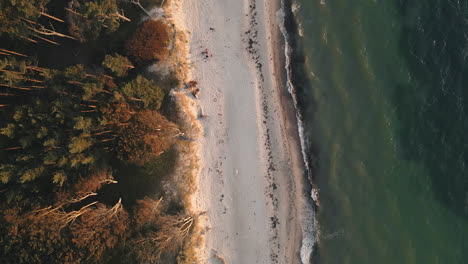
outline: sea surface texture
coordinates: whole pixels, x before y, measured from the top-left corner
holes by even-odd
[[[468,0],[294,0],[292,9],[299,27],[293,37],[295,80],[295,87],[302,111],[309,163],[313,169],[313,182],[320,190],[320,205],[316,214],[318,244],[314,252],[313,263],[350,264],[438,263],[445,264],[468,263],[468,15]]]

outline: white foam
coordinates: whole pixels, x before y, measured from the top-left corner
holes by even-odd
[[[293,2],[291,6],[292,13],[293,12],[296,16],[298,10],[302,7],[301,6],[298,2]]]
[[[289,43],[289,35],[285,27],[285,1],[281,0],[281,9],[277,12],[277,17],[279,21],[280,29],[284,37],[285,45],[285,66],[287,79],[286,80],[286,85],[289,92],[291,94],[296,111],[297,123],[303,159],[305,165],[309,180],[311,179],[310,168],[306,155],[307,143],[304,135],[304,131],[301,113],[298,107],[298,101],[294,86],[291,79],[292,74],[291,69],[291,56],[292,50]],[[303,237],[300,253],[302,264],[309,264],[313,253],[314,246],[317,242],[315,228],[315,213],[311,199],[318,202],[318,193],[314,193],[308,194],[304,193],[304,199],[297,202],[299,206],[301,214],[302,235]],[[300,8],[300,5],[293,3],[292,7],[294,12]],[[305,195],[310,195],[311,200]]]
[[[301,6],[299,2],[293,1],[291,5],[291,9],[292,13],[296,16],[300,10],[301,8]],[[299,36],[303,37],[304,36],[304,32],[302,22],[300,21],[295,21],[297,22],[298,32]]]

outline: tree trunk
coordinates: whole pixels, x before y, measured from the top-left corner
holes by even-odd
[[[49,43],[56,45],[61,45],[58,43],[53,41],[46,38],[44,38],[35,34],[32,34],[33,36]]]
[[[14,89],[25,90],[31,91],[34,89],[22,87],[11,86],[6,84],[0,84],[0,86],[3,86]]]
[[[16,55],[24,57],[28,57],[29,56],[20,53],[14,52],[9,50],[3,49],[0,48],[0,51],[13,54]]]
[[[44,16],[48,17],[59,22],[65,23],[64,22],[64,21],[58,18],[48,14],[46,13],[40,12],[38,13]]]
[[[131,0],[131,4],[132,3],[138,6],[150,17],[151,17],[150,13],[141,5],[139,0]]]
[[[71,9],[67,8],[64,8],[65,10],[76,15],[80,16],[84,18],[85,17],[81,14],[76,12]]]
[[[21,35],[17,35],[17,36],[26,40],[37,44],[38,43],[40,43],[38,41],[31,39],[27,37]]]
[[[69,38],[74,40],[78,40],[77,39],[71,36],[66,35],[55,31],[56,30],[51,30],[44,27],[44,26],[41,25],[37,28],[31,27],[31,26],[27,28],[39,34],[49,36],[56,36],[65,38]]]
[[[22,149],[22,147],[12,147],[14,148],[10,148],[2,149],[3,150],[11,150]],[[6,105],[0,105],[1,106],[8,106]]]

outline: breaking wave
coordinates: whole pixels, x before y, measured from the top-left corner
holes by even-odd
[[[290,42],[290,36],[286,27],[286,23],[287,15],[293,15],[294,10],[301,8],[298,4],[294,3],[291,4],[288,0],[281,0],[281,8],[277,14],[277,18],[279,21],[280,29],[284,38],[285,51],[284,53],[285,59],[286,81],[286,85],[290,94],[291,94],[296,112],[297,124],[300,139],[301,149],[307,175],[307,180],[311,187],[312,185],[312,172],[307,157],[307,140],[304,134],[303,120],[301,112],[299,108],[296,91],[292,80],[291,57],[293,51]],[[318,192],[313,188],[305,188],[309,190],[304,190],[304,195],[302,201],[297,201],[301,216],[302,236],[302,242],[300,254],[302,264],[310,264],[314,248],[317,242],[316,235],[316,226],[318,226],[316,222],[314,209],[315,205],[318,201]]]

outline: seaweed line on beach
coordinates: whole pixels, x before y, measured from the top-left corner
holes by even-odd
[[[277,187],[273,173],[276,169],[274,162],[274,159],[271,147],[271,132],[267,125],[267,123],[272,121],[270,117],[271,111],[267,99],[268,95],[264,85],[265,80],[263,72],[263,66],[261,62],[261,57],[259,53],[261,46],[258,39],[259,34],[258,29],[257,15],[258,15],[256,0],[250,0],[249,4],[248,21],[249,29],[244,32],[244,41],[247,45],[246,50],[250,57],[253,63],[260,81],[256,86],[260,93],[261,97],[262,125],[264,145],[265,146],[267,161],[267,173],[266,177],[268,181],[268,187],[265,193],[270,199],[273,210],[272,216],[270,216],[271,230],[272,232],[270,240],[272,244],[270,256],[273,263],[279,263],[277,252],[282,248],[278,240],[278,227],[280,223],[277,217],[278,205],[278,198],[275,194]]]

